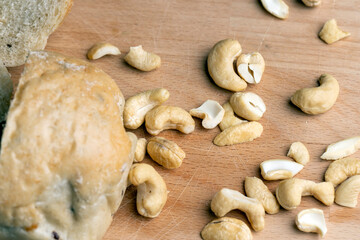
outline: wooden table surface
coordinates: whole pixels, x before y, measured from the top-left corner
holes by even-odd
[[[122,52],[121,56],[109,56],[93,62],[114,78],[126,98],[142,91],[162,86],[170,91],[171,96],[167,104],[181,107],[187,110],[200,106],[206,99],[213,99],[223,103],[227,101],[232,93],[216,86],[207,74],[206,59],[210,49],[217,41],[227,38],[236,38],[241,44],[244,52],[259,51],[265,57],[266,67],[261,84],[246,88],[262,96],[268,110],[260,121],[265,128],[261,137],[252,142],[226,147],[216,147],[211,141],[221,131],[217,128],[208,131],[201,127],[201,121],[196,118],[196,130],[191,134],[185,135],[175,131],[165,131],[159,135],[174,141],[186,152],[187,156],[181,167],[175,170],[166,170],[150,160],[148,155],[144,161],[154,166],[164,178],[170,191],[167,202],[160,216],[154,219],[147,219],[137,214],[135,205],[136,188],[130,187],[104,239],[108,240],[131,239],[200,239],[200,232],[204,225],[215,218],[209,207],[212,196],[223,187],[231,188],[244,193],[243,183],[246,176],[260,176],[259,165],[264,160],[275,158],[284,158],[291,143],[298,140],[304,142],[311,153],[311,161],[296,177],[318,181],[323,181],[324,172],[330,163],[319,158],[328,144],[360,133],[360,0],[323,0],[323,4],[316,8],[307,8],[299,0],[285,0],[290,8],[290,16],[286,21],[280,20],[267,13],[257,0],[130,0],[75,0],[72,10],[61,26],[50,37],[46,49],[85,59],[87,50],[96,42],[105,41],[118,46]],[[328,229],[326,239],[360,239],[360,208],[351,209],[334,205],[326,207],[312,197],[304,197],[300,206],[292,211],[281,210],[277,215],[265,215],[266,226],[264,230],[253,234],[254,239],[318,239],[316,234],[303,233],[297,230],[294,221],[296,215],[300,210],[316,207],[324,210]],[[305,115],[290,103],[289,98],[297,89],[316,85],[316,81],[322,73],[331,73],[340,83],[340,95],[334,107],[327,113],[316,116]],[[162,58],[161,69],[147,73],[136,70],[126,64],[123,59],[129,47],[143,44],[144,49],[159,54]],[[337,19],[339,26],[352,34],[349,38],[331,45],[326,45],[316,36],[324,22],[331,18]],[[245,216],[241,211],[233,211],[228,216],[239,218],[249,224]],[[9,69],[16,83],[23,67]],[[150,137],[142,127],[135,131],[138,137]],[[278,184],[275,182],[265,182],[273,192]],[[360,152],[353,155],[360,158]]]

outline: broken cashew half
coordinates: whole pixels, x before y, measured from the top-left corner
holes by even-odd
[[[309,195],[313,196],[324,204],[330,206],[334,201],[334,189],[333,185],[329,182],[325,182],[317,183],[313,182],[313,181],[295,178],[291,178],[283,181],[279,184],[276,190],[276,196],[279,203],[282,207],[288,210],[294,209],[300,205],[302,196],[309,196]]]
[[[265,69],[265,63],[264,59],[260,53],[259,52],[255,52],[253,53],[245,54],[241,54],[237,61],[236,66],[237,64],[237,70],[239,74],[247,83],[252,84],[258,84],[261,80],[263,73]]]
[[[360,136],[356,136],[356,137],[349,138],[329,145],[326,150],[321,156],[320,158],[322,159],[329,160],[335,160],[346,157],[356,152],[360,147]]]
[[[88,59],[93,60],[99,59],[100,58],[106,55],[120,55],[121,53],[119,49],[115,46],[109,43],[104,43],[100,42],[102,43],[97,43],[92,46],[88,51],[87,55]]]
[[[159,215],[167,200],[167,194],[168,194],[166,185],[163,179],[151,165],[141,163],[137,163],[132,165],[129,175],[129,180],[133,185],[137,187],[137,199],[136,197],[137,210],[140,215],[151,218],[155,218]]]
[[[141,162],[144,158],[146,153],[147,141],[145,138],[139,138],[137,142],[136,147],[134,158],[134,162]]]
[[[203,229],[201,233],[202,240],[218,240],[222,239],[231,240],[253,240],[252,236],[251,231],[247,225],[242,221],[234,218],[226,217],[216,219],[208,223]]]
[[[240,143],[252,141],[257,138],[260,137],[263,131],[263,127],[260,123],[256,122],[247,122],[239,124],[227,128],[216,136],[213,141],[215,145],[220,146],[226,146]]]
[[[218,86],[231,91],[241,91],[246,89],[247,85],[245,81],[238,76],[234,70],[234,66],[233,64],[236,59],[241,53],[242,49],[240,43],[236,40],[230,39],[226,39],[216,43],[210,52],[207,59],[208,70],[211,77]]]
[[[267,186],[264,184],[262,180],[256,177],[246,177],[245,180],[245,191],[247,196],[251,198],[255,198],[261,202],[267,214],[275,214],[279,212],[280,208],[275,196],[271,193]]]
[[[273,159],[271,160],[267,160],[261,163],[260,165],[261,173],[262,177],[266,180],[279,180],[291,178],[297,174],[302,170],[304,166],[301,164],[288,160],[283,160]]]
[[[261,98],[261,97],[254,93],[250,92],[237,92],[232,95],[230,99],[230,104],[236,114],[241,117],[248,120],[253,121],[259,120],[262,117],[266,110],[266,108],[265,104]]]
[[[321,4],[321,0],[302,0],[302,1],[306,6],[311,7],[315,7]]]
[[[247,120],[243,120],[235,116],[234,112],[229,102],[224,103],[222,106],[225,111],[224,116],[222,120],[219,124],[220,129],[223,131],[228,128],[235,125],[243,123],[248,122]]]
[[[170,94],[166,89],[162,88],[154,89],[139,93],[127,99],[125,103],[123,118],[124,118],[124,126],[129,129],[136,129],[142,125],[145,119],[145,116],[150,110],[166,101],[169,98]]]
[[[337,23],[335,19],[331,19],[326,22],[323,27],[319,33],[319,36],[325,43],[330,44],[331,44],[340,40],[351,35],[350,33],[343,31],[340,29],[338,27]]]
[[[325,181],[330,182],[335,186],[333,187],[335,187],[341,183],[349,177],[356,175],[360,175],[360,159],[354,158],[352,158],[348,157],[350,158],[345,158],[337,160],[331,163],[325,173]]]
[[[154,137],[149,140],[149,142],[147,146],[147,151],[151,158],[156,162],[164,167],[168,169],[172,169],[177,168],[181,166],[182,162],[186,155],[185,153],[176,143],[161,137]]]
[[[211,202],[211,209],[215,214],[216,216],[221,217],[225,216],[229,212],[236,209],[243,211],[246,215],[252,227],[256,231],[260,231],[264,229],[265,225],[265,219],[264,221],[265,211],[263,205],[256,199],[247,197],[237,191],[225,188],[216,193]]]
[[[261,2],[264,8],[270,13],[274,16],[281,19],[285,19],[288,18],[289,14],[289,8],[287,4],[282,0],[261,0]]]
[[[301,164],[305,166],[309,161],[310,160],[310,156],[308,150],[304,144],[300,142],[295,142],[293,143],[292,143],[289,150],[287,154],[287,156],[293,158],[296,162]]]
[[[195,117],[203,119],[202,124],[203,127],[207,129],[212,129],[216,127],[222,120],[224,116],[225,112],[225,111],[221,105],[216,101],[212,100],[207,100],[198,108],[190,110],[190,114]]]
[[[302,211],[298,213],[296,217],[295,222],[299,230],[305,232],[312,232],[319,233],[321,237],[324,237],[327,231],[327,229],[324,214],[322,210],[315,208],[311,208],[313,209],[307,209]]]
[[[332,76],[328,74],[322,74],[319,81],[320,86],[318,87],[301,89],[295,92],[291,99],[292,103],[298,107],[304,112],[308,114],[319,114],[327,112],[335,103],[339,94],[339,85],[337,80]]]
[[[177,129],[183,133],[188,134],[194,131],[195,127],[195,122],[189,113],[183,109],[178,107],[170,106],[166,106],[162,105],[164,106],[159,106],[153,109],[146,114],[145,119],[145,125],[148,132],[153,135],[158,135],[161,131],[169,129]]]
[[[335,197],[335,202],[340,205],[352,208],[356,208],[358,196],[360,192],[360,175],[355,175],[342,182],[336,190]]]
[[[128,64],[137,69],[143,71],[151,71],[161,66],[161,57],[153,53],[146,52],[142,47],[142,45],[138,45],[140,46],[130,47],[130,51],[128,53],[124,58],[124,59]]]

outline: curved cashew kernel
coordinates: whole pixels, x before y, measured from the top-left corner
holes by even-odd
[[[246,122],[244,123],[235,125],[228,128],[227,128],[216,136],[213,141],[215,145],[220,146],[224,146],[236,144],[245,142],[252,141],[257,138],[260,137],[263,131],[263,127],[260,123],[256,122]]]
[[[189,113],[183,109],[178,107],[168,106],[158,106],[147,113],[145,117],[145,125],[148,132],[153,135],[158,135],[162,131],[168,129],[176,129],[186,134],[193,132],[195,128],[195,122]]]
[[[342,183],[340,185],[337,189],[335,195],[335,202],[340,205],[352,208],[356,208],[358,196],[360,192],[360,175],[356,175],[349,178]]]
[[[247,196],[253,198],[258,199],[262,204],[265,210],[268,214],[275,214],[279,212],[280,208],[275,196],[271,193],[267,186],[265,185],[261,179],[254,177],[246,177],[245,180],[245,191]]]
[[[268,160],[263,162],[260,164],[261,172],[262,177],[266,180],[279,180],[284,179],[291,178],[297,174],[302,170],[304,166],[300,164],[293,161],[288,160],[284,160],[272,159],[273,160]]]
[[[226,39],[216,43],[210,52],[207,59],[208,69],[209,73],[211,77],[218,86],[231,91],[240,91],[245,90],[247,86],[246,82],[242,79],[235,73],[233,63],[237,57],[241,54],[242,49],[240,43],[236,40],[230,39]]]
[[[138,140],[136,146],[135,154],[134,158],[134,162],[141,162],[144,158],[146,153],[147,141],[145,138],[141,138],[139,139]]]
[[[262,4],[267,11],[276,17],[281,18],[279,19],[284,19],[288,18],[289,14],[289,8],[286,3],[282,0],[261,0]]]
[[[315,7],[321,4],[321,0],[302,0],[305,5],[309,7]]]
[[[137,197],[136,202],[137,206],[137,210],[140,215],[151,218],[155,218],[159,215],[167,200],[167,188],[165,183],[163,179],[151,165],[141,163],[137,163],[132,165],[129,175],[129,181],[135,186],[137,186]]]
[[[126,100],[125,104],[123,118],[124,116],[124,126],[129,129],[136,129],[142,125],[145,119],[145,116],[150,110],[166,101],[169,98],[170,94],[167,89],[161,88],[149,90],[148,91],[142,92],[131,97]]]
[[[331,44],[340,40],[351,35],[350,33],[343,31],[342,30],[338,28],[337,23],[335,19],[331,19],[326,22],[323,27],[319,33],[319,37],[325,42],[328,44]]]
[[[331,163],[325,173],[325,181],[330,182],[336,187],[339,184],[351,176],[358,175],[360,174],[360,159],[354,158],[344,158],[335,161]]]
[[[93,60],[99,59],[100,58],[106,55],[120,55],[121,53],[119,49],[115,46],[109,43],[104,43],[100,42],[102,43],[97,43],[95,44],[88,50],[87,55],[88,59]]]
[[[207,100],[198,108],[190,110],[190,114],[195,117],[197,117],[203,119],[202,124],[203,127],[207,129],[212,129],[216,127],[222,120],[224,116],[225,112],[225,111],[222,107],[217,101],[211,100]]]
[[[242,221],[234,218],[226,217],[216,219],[208,223],[203,229],[201,233],[202,239],[207,240],[218,240],[222,239],[231,240],[253,240],[252,236],[251,231],[247,225]]]
[[[311,209],[307,209],[302,211],[297,214],[295,221],[297,226],[300,231],[307,232],[314,232],[319,233],[321,237],[324,237],[327,231],[327,229],[323,211],[319,209],[313,208]]]
[[[232,95],[230,99],[230,104],[237,115],[248,120],[253,121],[259,120],[262,117],[266,110],[266,108],[265,104],[261,98],[261,97],[254,93],[250,92],[237,92]]]
[[[288,210],[294,209],[301,204],[301,196],[307,196],[311,195],[313,196],[324,204],[330,206],[334,201],[334,188],[332,184],[328,182],[315,183],[313,181],[295,178],[291,178],[283,181],[279,184],[276,190],[276,196],[279,203],[282,207]]]
[[[310,156],[308,150],[304,144],[300,142],[295,142],[293,143],[292,143],[289,150],[287,154],[287,156],[293,158],[296,162],[301,164],[305,166],[309,161],[310,160]]]
[[[225,112],[224,116],[222,120],[219,124],[220,129],[223,131],[228,128],[235,125],[243,123],[248,122],[247,120],[243,120],[239,118],[234,115],[234,112],[229,102],[224,103],[222,106],[225,111]]]
[[[172,169],[177,168],[181,166],[182,162],[186,155],[184,151],[175,143],[171,141],[161,137],[154,137],[149,140],[147,147],[147,149],[148,153],[153,160],[164,167],[168,169]]]
[[[329,145],[326,150],[321,156],[320,158],[322,159],[329,160],[335,160],[346,157],[356,152],[360,147],[360,136],[356,136],[356,137],[349,138]]]
[[[252,84],[258,84],[261,80],[263,73],[265,69],[265,63],[264,59],[260,53],[258,52],[252,52],[254,53],[245,54],[241,54],[237,61],[236,66],[237,64],[237,70],[239,74],[247,83]]]
[[[140,46],[130,47],[130,51],[128,53],[124,58],[124,59],[128,64],[137,69],[143,71],[151,71],[161,66],[161,60],[160,56],[156,55],[157,54],[147,52],[143,50],[142,45],[138,45]]]
[[[311,88],[304,88],[297,91],[294,94],[291,98],[292,103],[298,107],[304,112],[308,114],[320,114],[325,112],[329,110],[335,103],[337,99],[339,92],[339,84],[335,78],[328,74],[322,74],[319,81],[320,85],[319,87]]]

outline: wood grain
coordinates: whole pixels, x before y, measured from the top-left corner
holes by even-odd
[[[188,154],[182,166],[175,170],[167,170],[154,163],[147,156],[145,162],[154,166],[166,181],[170,192],[168,201],[161,215],[155,219],[146,219],[137,214],[135,204],[136,188],[130,187],[104,239],[108,240],[129,239],[200,239],[199,233],[205,224],[215,218],[208,207],[212,196],[224,186],[244,192],[243,183],[245,176],[260,176],[259,163],[270,158],[284,158],[292,141],[303,141],[311,152],[311,162],[299,173],[298,177],[322,182],[325,170],[330,163],[319,158],[328,144],[344,138],[359,134],[360,124],[360,40],[360,0],[326,1],[318,8],[307,8],[300,1],[287,0],[290,10],[290,18],[284,21],[276,19],[265,11],[258,1],[250,0],[152,0],[126,0],[78,0],[60,28],[50,37],[46,49],[85,59],[86,53],[91,45],[99,41],[109,42],[119,47],[124,54],[120,56],[109,56],[93,62],[113,77],[126,97],[145,90],[157,87],[167,88],[172,94],[167,104],[178,106],[189,110],[198,106],[207,99],[213,99],[223,103],[229,99],[232,93],[216,86],[207,74],[206,59],[208,52],[217,41],[226,38],[239,39],[244,52],[260,51],[267,63],[262,82],[256,86],[249,86],[247,90],[255,92],[261,96],[267,105],[267,111],[260,121],[264,127],[263,136],[253,142],[227,147],[216,147],[211,140],[221,131],[217,128],[212,130],[203,130],[200,120],[196,120],[196,131],[188,136],[171,130],[159,134],[176,142]],[[266,216],[266,229],[257,233],[253,232],[254,239],[318,239],[317,235],[303,233],[297,230],[294,221],[296,214],[305,208],[316,207],[324,210],[328,228],[327,239],[359,239],[360,208],[350,209],[334,205],[326,207],[311,197],[304,197],[300,207],[292,211],[281,210],[279,214]],[[316,85],[316,81],[322,73],[330,73],[340,82],[340,95],[334,107],[326,114],[315,116],[306,115],[289,103],[290,97],[297,89]],[[144,49],[157,53],[162,57],[161,69],[148,73],[137,71],[126,64],[123,58],[129,47],[143,44]],[[329,18],[336,18],[340,27],[352,34],[349,38],[331,45],[325,44],[316,36],[322,25]],[[15,83],[19,77],[22,67],[10,69]],[[227,215],[248,221],[243,213],[234,211]],[[150,137],[142,127],[134,132],[140,137]],[[279,182],[266,182],[272,191]],[[360,158],[360,152],[354,155]]]

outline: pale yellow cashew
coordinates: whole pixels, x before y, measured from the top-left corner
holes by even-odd
[[[261,80],[263,73],[265,69],[265,63],[264,59],[260,53],[258,52],[252,52],[254,53],[245,54],[241,54],[237,61],[236,66],[237,64],[237,70],[239,74],[247,83],[252,84],[258,84]]]
[[[190,109],[190,114],[195,117],[203,119],[202,124],[203,127],[207,129],[212,129],[216,127],[222,120],[224,116],[225,112],[225,111],[222,107],[217,101],[211,100],[207,100],[199,107],[195,109]]]
[[[323,27],[319,33],[319,36],[325,43],[330,44],[331,44],[340,40],[351,35],[350,33],[343,31],[340,29],[338,27],[337,23],[335,19],[331,19],[326,22]]]
[[[134,47],[130,47],[130,51],[128,53],[124,58],[124,59],[128,64],[137,69],[143,71],[151,71],[161,66],[161,60],[160,56],[156,55],[157,54],[147,52],[143,49],[141,45]]]
[[[274,16],[280,18],[280,19],[284,19],[288,18],[289,14],[289,8],[286,3],[282,0],[261,0],[263,7],[270,13]]]
[[[348,157],[350,158],[345,158],[337,160],[331,163],[325,173],[325,181],[330,182],[336,187],[339,184],[345,180],[349,177],[356,175],[360,175],[360,159],[354,158],[352,158]]]
[[[276,159],[270,159],[272,160],[267,160],[262,162],[260,165],[261,173],[262,177],[266,180],[279,180],[291,178],[295,176],[297,174],[302,170],[304,166],[300,164],[290,160]]]
[[[217,219],[210,222],[205,226],[201,232],[201,236],[203,240],[219,240],[223,239],[230,240],[253,240],[252,236],[251,231],[247,225],[242,221],[234,218],[225,217]]]
[[[243,120],[235,116],[233,109],[228,101],[226,103],[222,105],[222,106],[225,111],[225,112],[224,116],[222,120],[219,124],[220,129],[223,131],[227,128],[228,128],[235,125],[243,123],[248,122],[247,120]]]
[[[310,160],[310,156],[308,150],[304,144],[300,142],[295,142],[291,144],[289,151],[288,150],[287,156],[293,158],[296,162],[301,164],[305,166]]]
[[[320,5],[321,4],[321,0],[302,0],[302,1],[306,6],[311,7],[315,7]]]
[[[329,160],[335,160],[346,157],[356,152],[360,147],[360,136],[356,136],[351,138],[345,139],[335,143],[329,145],[326,150],[321,156],[320,158],[322,159]]]
[[[93,45],[88,51],[87,55],[88,59],[93,60],[99,59],[100,58],[106,55],[120,55],[121,53],[119,49],[115,46],[109,43],[104,43],[100,42]]]
[[[255,121],[260,119],[262,117],[266,110],[266,108],[265,104],[259,95],[256,94],[251,92],[237,92],[232,95],[230,99],[230,104],[236,114],[241,117],[251,121]]]
[[[327,229],[324,214],[322,210],[314,208],[310,209],[307,209],[302,211],[297,214],[295,222],[299,230],[305,232],[312,232],[319,233],[321,237],[324,237],[327,231]]]
[[[358,196],[360,192],[360,175],[355,175],[342,182],[336,190],[335,195],[335,202],[340,205],[352,208],[356,208]]]
[[[139,138],[137,142],[136,147],[134,159],[134,162],[140,162],[144,159],[146,152],[147,144],[147,140],[144,138]]]

